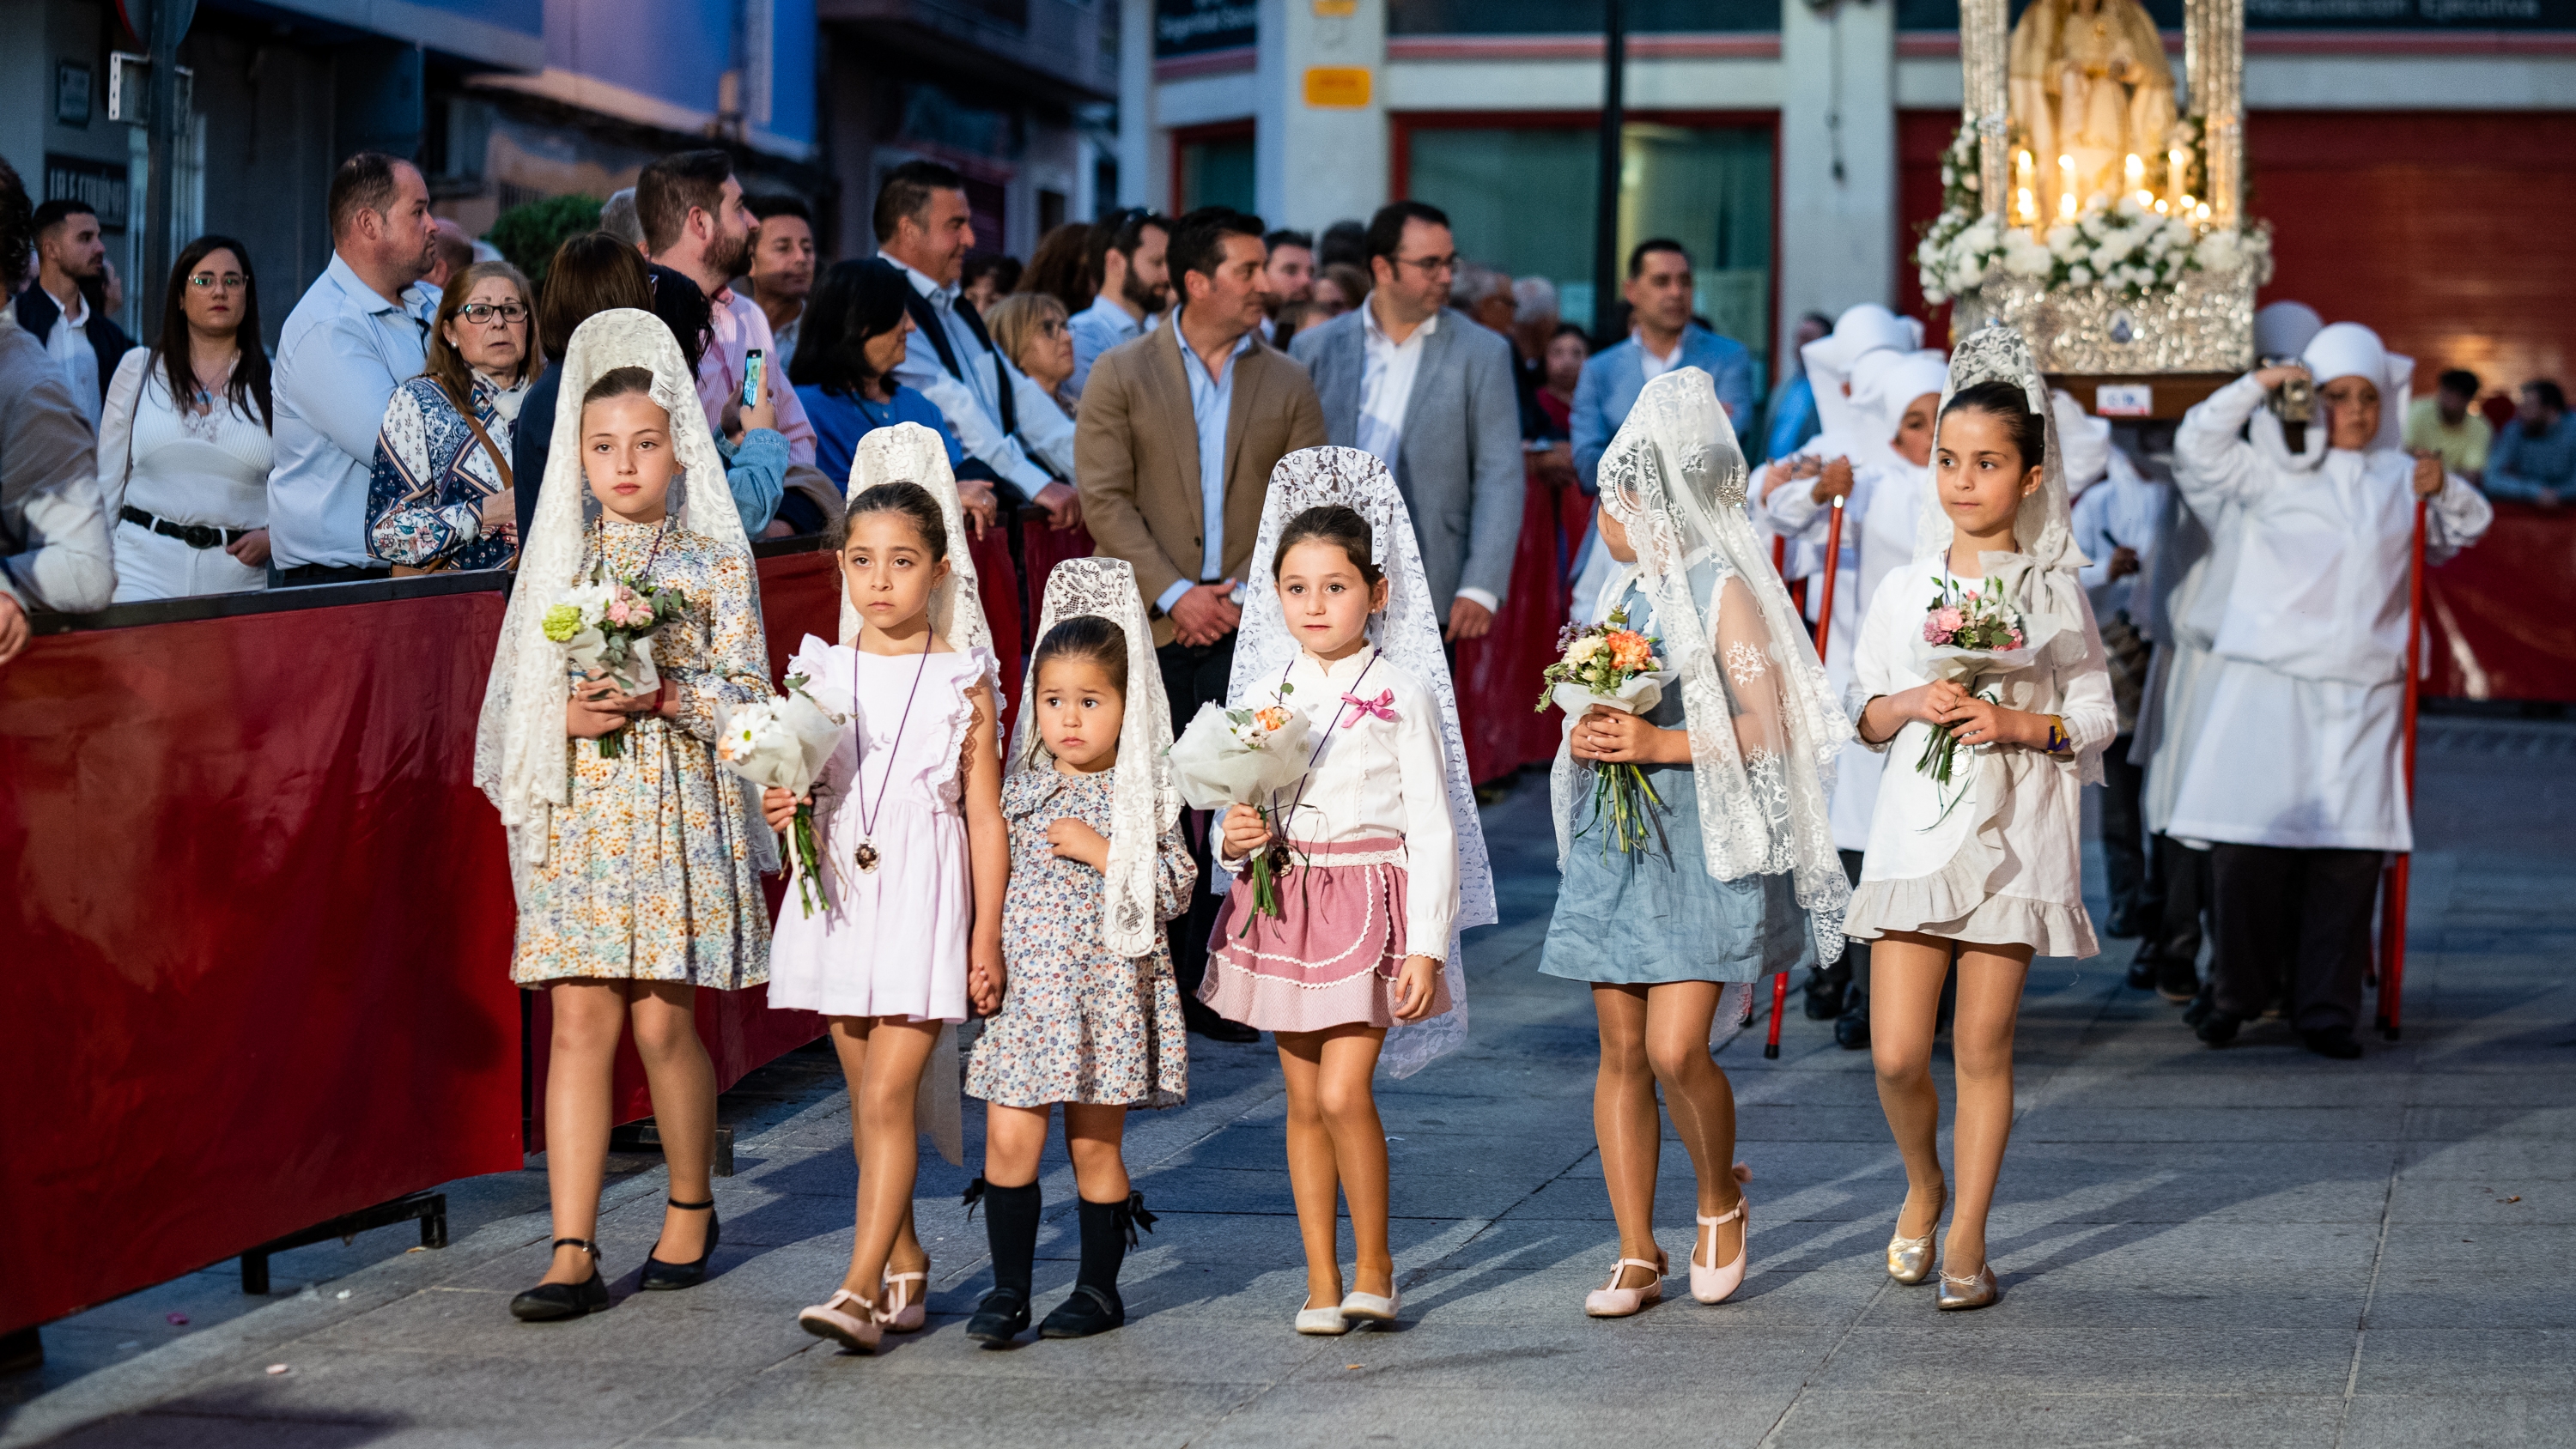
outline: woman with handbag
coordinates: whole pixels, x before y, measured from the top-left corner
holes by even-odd
[[[482,262],[461,271],[448,284],[434,325],[425,372],[396,388],[382,424],[369,491],[367,542],[370,552],[400,575],[451,569],[488,569],[508,566],[518,547],[514,481],[510,463],[513,428],[529,385],[544,366],[530,341],[533,310],[529,285],[517,269],[504,262]]]

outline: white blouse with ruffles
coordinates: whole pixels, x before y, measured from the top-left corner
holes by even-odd
[[[1320,755],[1305,780],[1272,796],[1291,842],[1327,844],[1389,836],[1402,836],[1407,883],[1405,952],[1446,960],[1459,907],[1458,833],[1451,817],[1439,714],[1435,697],[1411,675],[1372,647],[1327,666],[1302,651],[1286,672],[1287,702],[1307,714]],[[1385,693],[1393,721],[1345,702],[1347,693],[1375,702]],[[1229,875],[1242,862],[1226,857],[1220,845],[1219,866]],[[1275,681],[1261,689],[1264,705]]]

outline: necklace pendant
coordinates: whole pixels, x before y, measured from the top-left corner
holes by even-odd
[[[880,854],[871,841],[863,841],[857,846],[854,856],[855,863],[862,872],[872,873],[877,869],[881,859]]]

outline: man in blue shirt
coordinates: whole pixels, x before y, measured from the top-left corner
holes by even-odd
[[[365,505],[377,438],[395,387],[422,372],[439,298],[419,282],[433,269],[436,243],[425,180],[411,163],[378,153],[360,152],[339,165],[326,196],[334,256],[283,324],[273,374],[275,459],[268,482],[272,586],[354,581],[390,575],[366,549]]]
[[[2576,495],[2576,417],[2570,417],[2562,388],[2555,380],[2541,379],[2524,385],[2516,418],[2496,434],[2490,446],[2484,480],[2485,491],[2493,498],[2556,507]]]
[[[1696,366],[1709,373],[1729,420],[1740,430],[1751,425],[1755,403],[1751,354],[1741,343],[1714,334],[1692,320],[1695,285],[1689,256],[1678,240],[1654,237],[1639,243],[1629,256],[1623,293],[1633,315],[1629,338],[1590,357],[1582,370],[1571,412],[1572,451],[1577,474],[1585,493],[1597,493],[1599,462],[1647,381],[1677,367]],[[1577,613],[1586,614],[1606,569],[1586,567],[1596,550],[1597,525],[1578,555]]]
[[[1076,362],[1068,388],[1077,398],[1100,354],[1143,335],[1159,321],[1173,299],[1168,266],[1169,223],[1162,216],[1143,208],[1130,208],[1096,225],[1091,236],[1091,272],[1099,281],[1093,304],[1070,320]]]

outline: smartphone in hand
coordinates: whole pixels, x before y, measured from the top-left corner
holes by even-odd
[[[741,405],[746,408],[756,406],[761,398],[765,357],[762,349],[754,348],[746,352],[744,381],[740,399]]]

